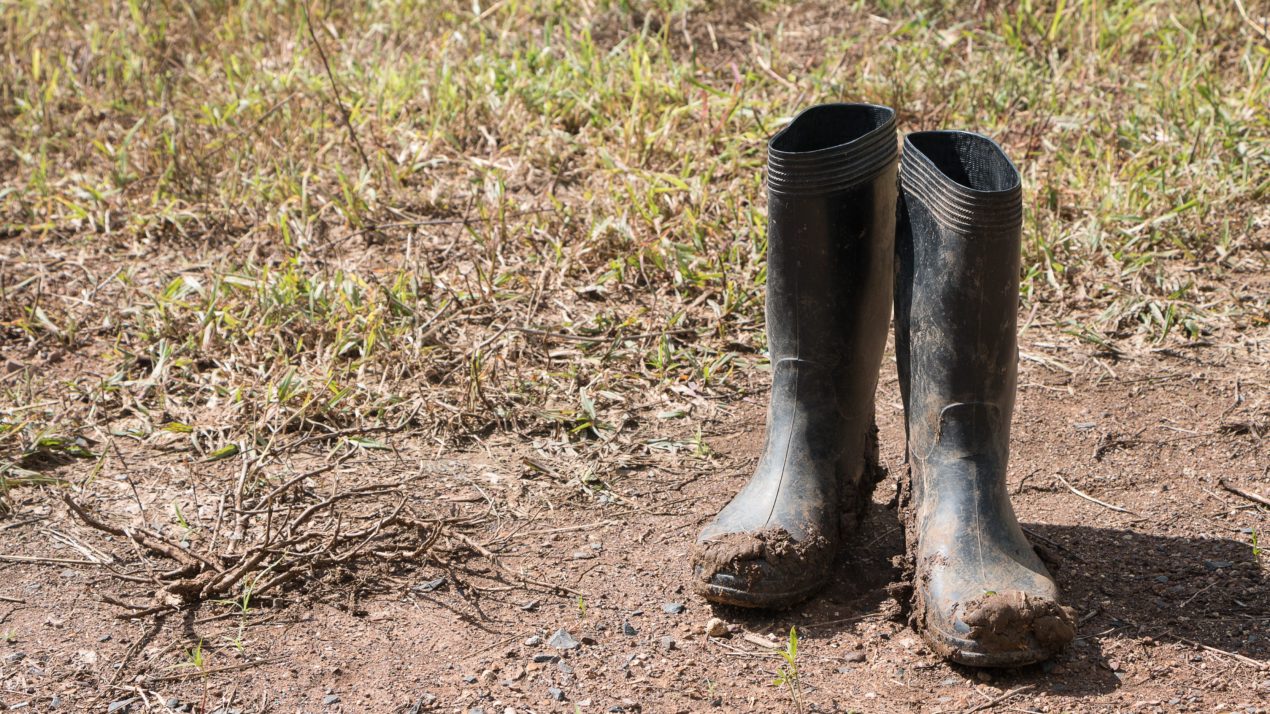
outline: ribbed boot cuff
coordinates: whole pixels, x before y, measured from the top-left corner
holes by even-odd
[[[847,188],[875,177],[897,159],[896,114],[891,108],[876,105],[839,103],[813,106],[802,112],[768,143],[768,190],[774,194],[820,194]]]
[[[957,131],[929,131],[909,134],[905,139],[900,167],[901,185],[906,198],[915,197],[925,205],[937,221],[959,232],[998,231],[1020,228],[1022,220],[1022,193],[1019,173],[999,145],[987,137],[972,133]]]

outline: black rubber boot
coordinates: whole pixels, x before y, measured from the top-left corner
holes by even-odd
[[[934,651],[954,661],[974,666],[1015,666],[1047,659],[1074,639],[1072,611],[1060,605],[1057,586],[1029,544],[1015,516],[1006,489],[1009,432],[1016,387],[1017,354],[1016,333],[1022,204],[1020,174],[992,140],[970,133],[941,131],[910,134],[906,139],[901,167],[901,195],[897,229],[896,348],[906,418],[911,487],[907,512],[908,549],[914,568],[914,623]]]
[[[854,527],[878,478],[874,395],[888,324],[893,275],[897,156],[895,113],[889,108],[863,104],[831,104],[808,108],[770,142],[768,152],[768,223],[766,316],[773,379],[764,452],[748,484],[701,533],[693,555],[695,591],[714,602],[746,607],[786,607],[807,598],[825,583],[846,532]]]

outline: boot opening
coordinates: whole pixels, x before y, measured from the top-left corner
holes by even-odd
[[[784,153],[808,153],[838,147],[859,139],[884,126],[894,118],[894,112],[890,108],[866,104],[827,104],[813,107],[801,113],[771,141],[771,149]]]
[[[1009,191],[1016,188],[1020,181],[1017,170],[996,143],[986,137],[966,132],[952,131],[932,131],[909,134],[907,138],[909,144],[928,159],[944,176],[966,188],[983,192]]]

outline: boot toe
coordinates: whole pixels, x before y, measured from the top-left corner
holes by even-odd
[[[693,584],[695,592],[711,602],[749,608],[783,608],[797,604],[814,594],[827,581],[834,550],[828,540],[819,534],[796,541],[785,529],[769,528],[753,533],[731,533],[699,541],[693,550]]]
[[[922,615],[925,621],[923,632],[931,646],[942,655],[961,664],[984,667],[1009,667],[1030,664],[1046,660],[1064,649],[1075,637],[1074,612],[1069,608],[1061,605],[1053,598],[1014,590],[1005,592],[990,592],[962,603],[954,603],[946,607],[932,607],[928,603]]]

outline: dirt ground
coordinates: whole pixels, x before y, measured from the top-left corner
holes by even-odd
[[[1270,226],[1265,3],[739,2],[735,1],[175,3],[0,1],[0,500],[0,711],[261,713],[798,712],[1270,712],[1270,591],[1266,582],[1270,473]],[[904,476],[902,412],[892,351],[882,365],[877,410],[886,477],[827,590],[793,611],[715,609],[689,592],[687,559],[697,531],[745,483],[761,449],[768,388],[763,335],[765,141],[800,107],[831,100],[884,102],[900,111],[900,132],[959,127],[993,135],[1025,174],[1019,387],[1008,479],[1018,516],[1078,615],[1078,641],[1052,663],[986,672],[946,664],[927,650],[897,601],[904,541],[893,499]],[[797,690],[775,684],[791,627],[798,629]]]
[[[457,518],[486,518],[475,537],[493,558],[448,558],[440,551],[389,571],[341,571],[340,588],[238,608],[211,604],[156,619],[121,620],[103,597],[142,601],[149,591],[108,577],[96,560],[130,561],[128,541],[96,532],[71,519],[54,493],[26,492],[3,528],[1,701],[9,710],[272,712],[581,712],[794,711],[789,692],[772,684],[780,659],[764,641],[798,627],[800,677],[805,711],[1266,711],[1270,700],[1270,591],[1254,539],[1266,526],[1266,509],[1226,488],[1270,494],[1270,396],[1265,387],[1263,343],[1112,355],[1043,327],[1031,326],[1021,340],[1022,359],[1009,482],[1021,520],[1079,615],[1079,638],[1066,655],[1051,663],[1009,671],[977,671],[943,663],[929,653],[886,592],[903,546],[896,512],[887,505],[902,474],[902,417],[892,359],[884,363],[878,410],[887,477],[831,588],[798,609],[771,614],[712,608],[685,588],[688,552],[697,530],[743,483],[761,448],[764,400],[760,376],[751,395],[735,403],[697,402],[689,420],[645,420],[644,453],[588,465],[609,485],[599,496],[537,454],[533,444],[506,438],[470,452],[437,455],[424,439],[405,434],[386,437],[392,446],[313,478],[313,488],[418,476],[410,501]],[[123,521],[179,501],[195,526],[217,513],[197,492],[210,477],[233,478],[232,470],[147,446],[120,452],[99,475],[98,513]],[[705,637],[702,626],[714,615],[729,623],[728,637]],[[551,646],[561,628],[579,644],[570,650]],[[697,423],[708,448],[685,448]],[[92,465],[74,461],[60,469],[67,478]],[[163,513],[148,519],[158,529],[171,520]]]

